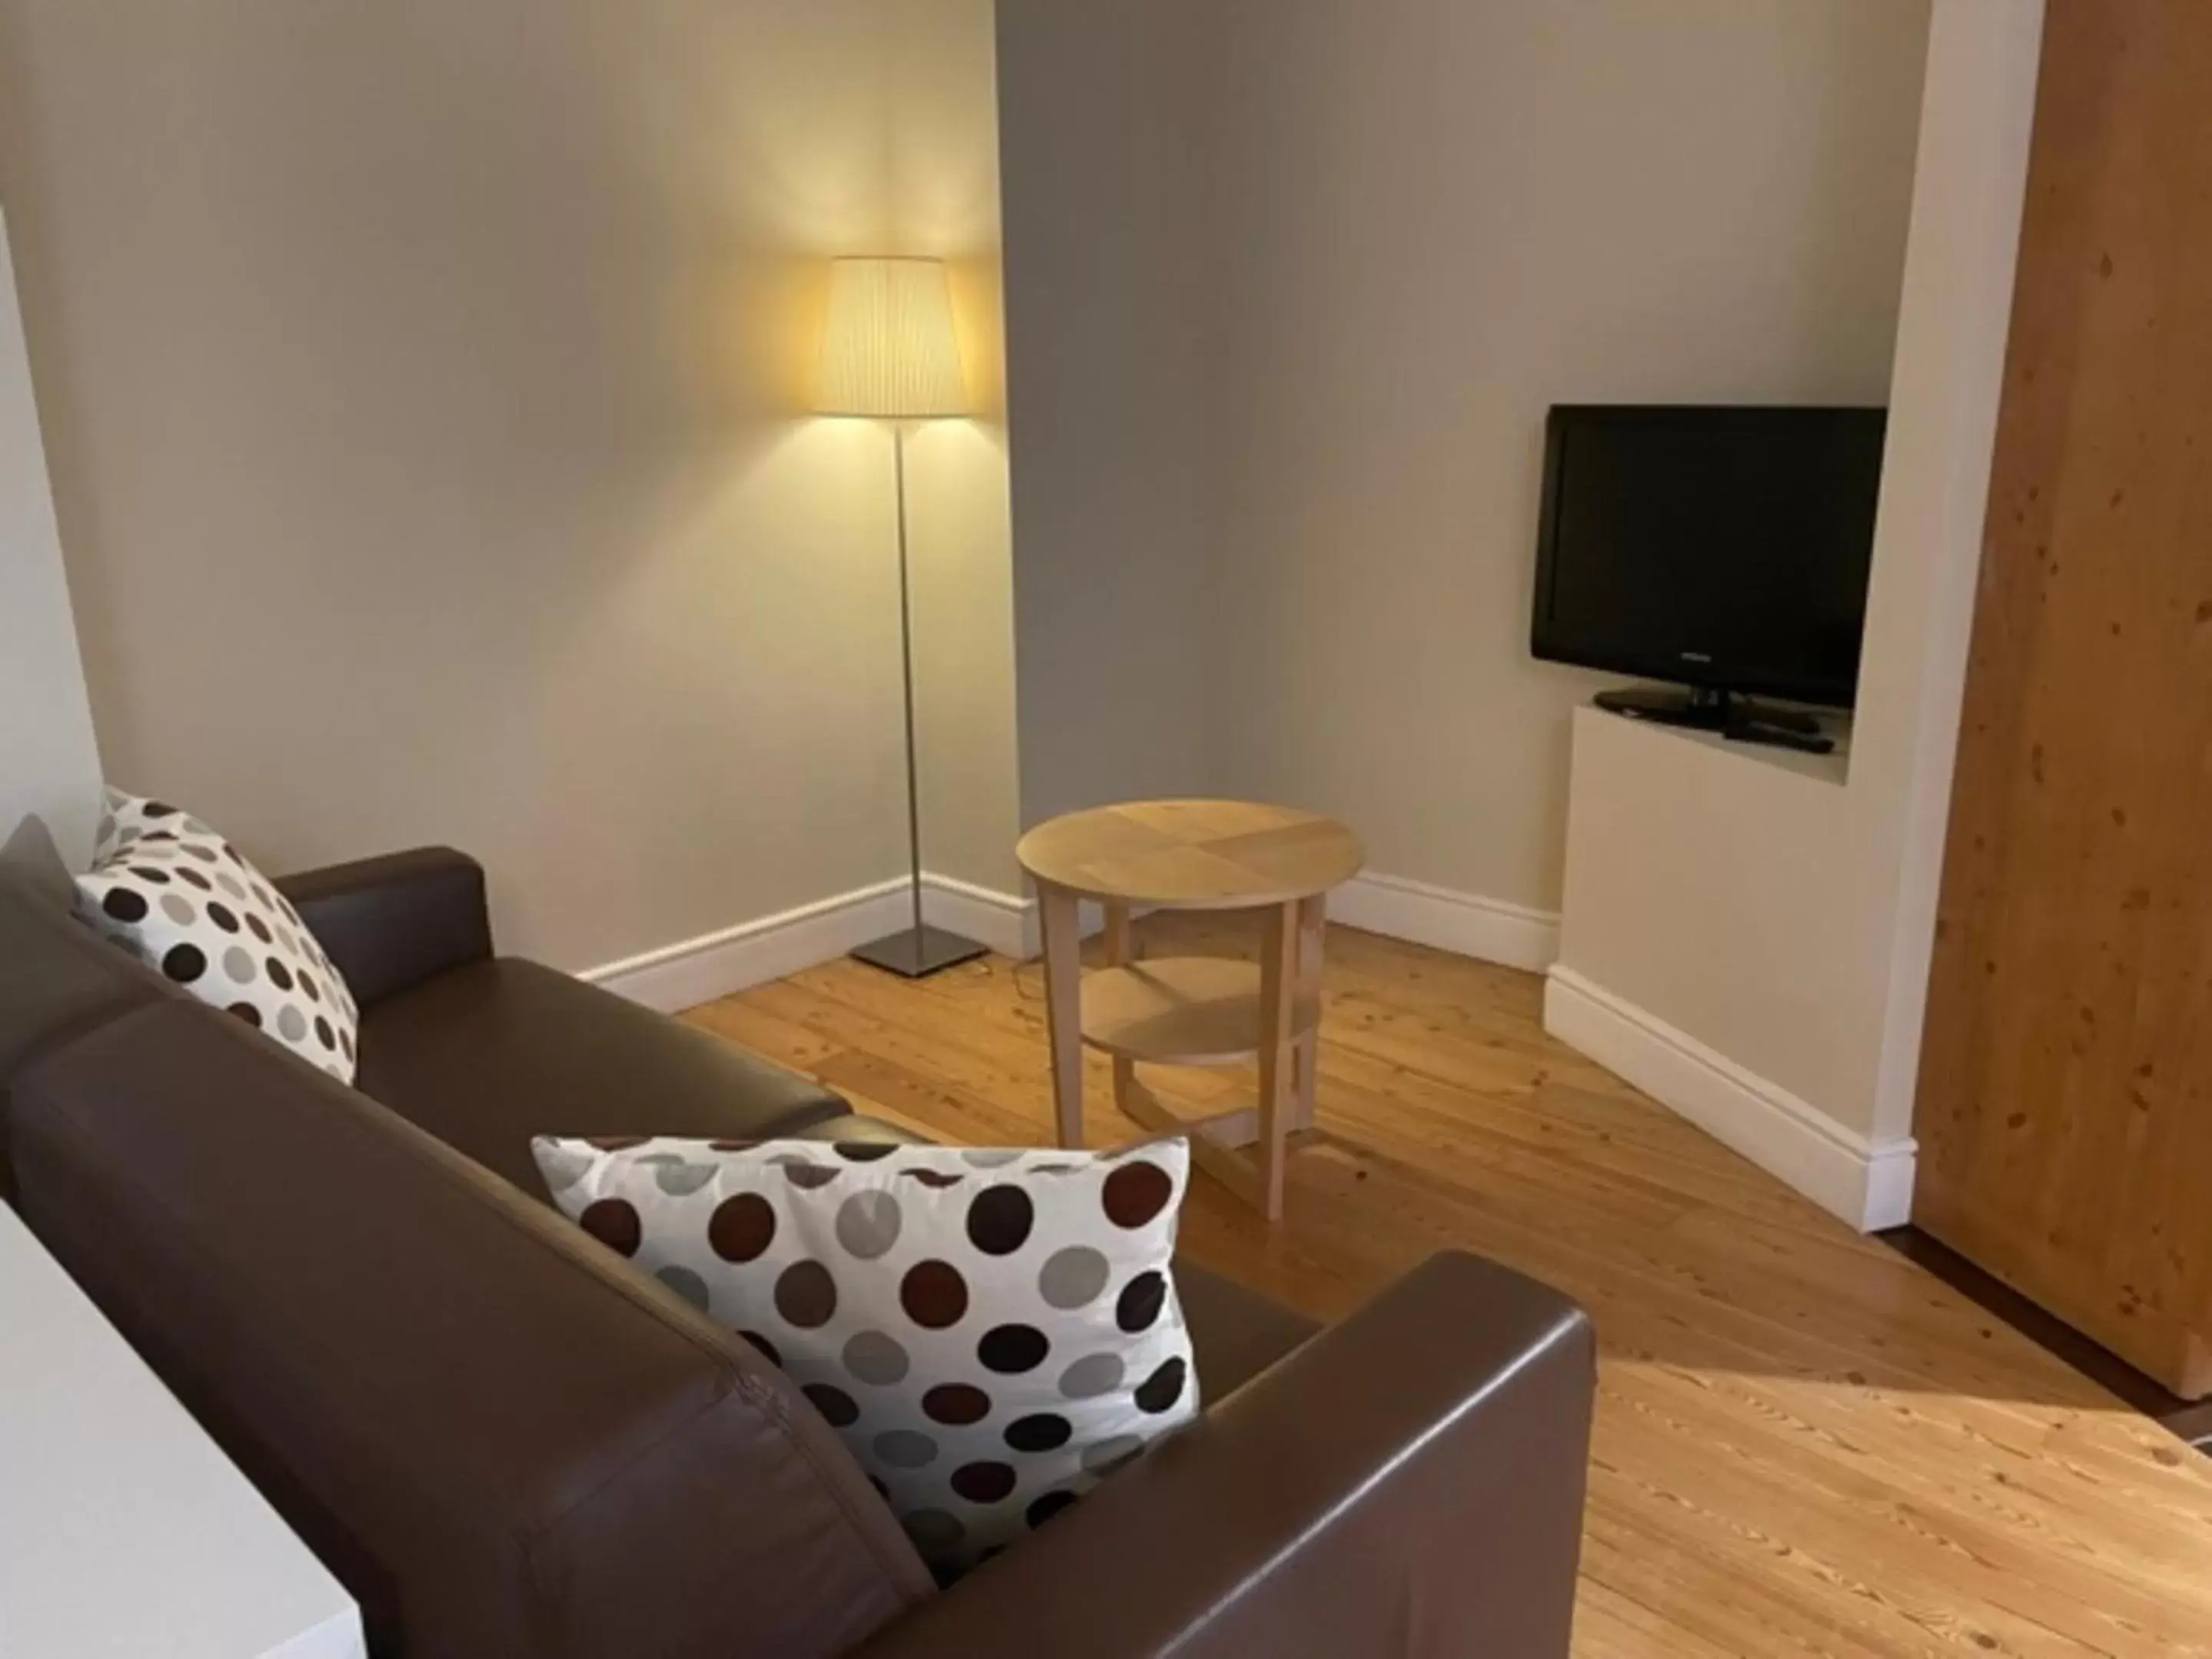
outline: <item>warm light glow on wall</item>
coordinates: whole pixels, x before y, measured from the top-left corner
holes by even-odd
[[[937,259],[910,258],[847,258],[834,261],[817,408],[823,414],[896,419],[922,419],[964,416],[970,409],[945,265]]]

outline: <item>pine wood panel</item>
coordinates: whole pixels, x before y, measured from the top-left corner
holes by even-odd
[[[2048,21],[2013,331],[1970,666],[1922,1070],[1916,1220],[1929,1231],[2190,1399],[2212,1393],[2212,8],[2200,0],[2052,0]]]
[[[1335,927],[1328,930],[1315,1131],[1291,1157],[1286,1219],[1273,1227],[1204,1178],[1192,1186],[1184,1247],[1206,1263],[1326,1319],[1340,1316],[1437,1249],[1472,1249],[1547,1279],[1591,1309],[1601,1339],[1600,1383],[1577,1659],[2154,1656],[2212,1654],[2212,1467],[1908,1261],[1847,1228],[1541,1031],[1538,979]],[[995,957],[915,983],[841,961],[696,1011],[694,1021],[929,1133],[965,1143],[1044,1144],[1053,1131],[1040,970]],[[1184,1114],[1222,1109],[1249,1091],[1249,1073],[1145,1068],[1145,1078]],[[1156,915],[1139,926],[1154,951],[1238,950],[1237,918]],[[1087,1053],[1090,1141],[1103,1146],[1140,1132],[1110,1109],[1111,1060]]]

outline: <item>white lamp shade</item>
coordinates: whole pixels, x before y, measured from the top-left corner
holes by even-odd
[[[823,414],[896,419],[921,419],[965,416],[969,405],[945,265],[937,259],[913,258],[845,258],[833,262],[828,318],[822,358],[817,408]]]

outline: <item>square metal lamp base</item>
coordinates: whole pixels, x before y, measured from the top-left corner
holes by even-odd
[[[849,952],[853,958],[908,979],[919,979],[988,954],[988,946],[945,930],[926,926],[918,930],[909,928],[863,945]]]

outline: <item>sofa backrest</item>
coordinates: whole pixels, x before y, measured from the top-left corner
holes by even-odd
[[[13,1193],[7,1133],[11,1079],[34,1058],[135,1007],[179,994],[167,981],[123,951],[101,941],[71,915],[73,894],[70,874],[40,821],[27,817],[0,847],[0,1202]]]
[[[80,926],[0,881],[0,1148],[13,1168],[13,1202],[44,1243],[361,1602],[377,1659],[829,1655],[842,1651],[933,1589],[911,1547],[826,1424],[749,1348],[497,1177],[221,1013],[180,997]]]

